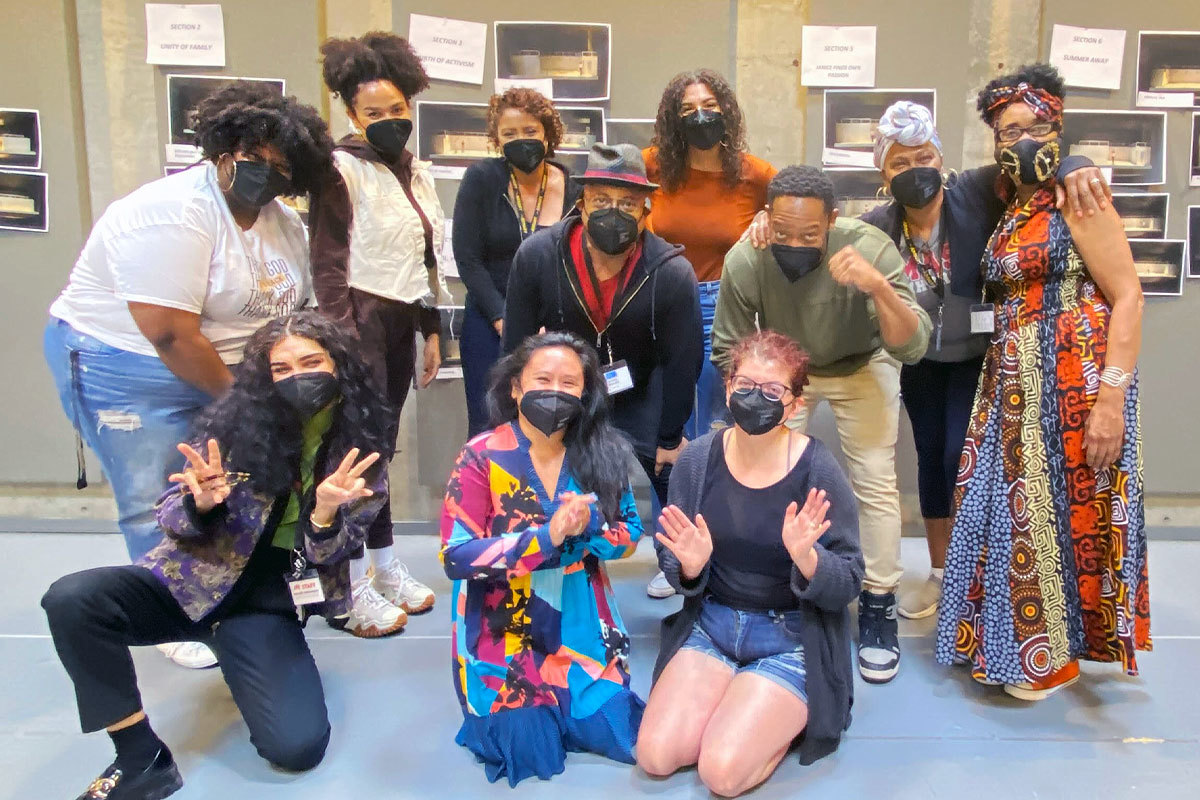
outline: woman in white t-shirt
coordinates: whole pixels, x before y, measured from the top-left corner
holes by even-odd
[[[234,382],[230,367],[240,361],[243,344],[263,323],[306,306],[312,293],[305,229],[297,214],[274,198],[310,192],[330,165],[332,142],[317,111],[258,82],[236,82],[201,102],[195,136],[206,160],[188,169],[145,185],[111,204],[94,226],[62,292],[51,306],[44,349],[64,410],[81,437],[96,453],[117,500],[120,526],[131,558],[136,561],[160,540],[153,506],[168,485],[167,475],[184,464],[174,445],[185,439],[192,416]],[[80,447],[79,485],[86,483]],[[199,661],[214,663],[209,653]]]

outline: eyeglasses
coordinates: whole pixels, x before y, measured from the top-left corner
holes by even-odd
[[[1048,122],[1039,122],[1027,127],[1012,125],[995,131],[995,136],[998,141],[1005,143],[1012,143],[1017,141],[1026,133],[1035,138],[1041,138],[1046,137],[1060,130],[1059,123]]]
[[[645,205],[645,200],[624,197],[615,202],[615,207],[620,211],[636,218],[639,217]],[[614,207],[614,200],[608,195],[597,195],[592,197],[585,203],[589,208],[589,212],[603,211]]]
[[[781,383],[773,382],[758,383],[745,376],[735,375],[730,381],[732,392],[740,394],[748,394],[756,388],[760,389],[764,397],[773,401],[781,401],[792,389]]]

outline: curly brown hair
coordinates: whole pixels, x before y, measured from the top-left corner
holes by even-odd
[[[686,173],[688,147],[680,114],[684,93],[689,86],[698,83],[706,85],[716,98],[725,122],[726,132],[720,144],[720,153],[725,183],[732,188],[741,180],[743,155],[747,152],[744,129],[744,118],[733,89],[721,74],[711,69],[698,69],[677,74],[669,83],[663,93],[657,114],[653,144],[656,148],[662,186],[668,194],[682,187]]]
[[[291,168],[292,178],[285,194],[293,196],[315,191],[332,164],[333,143],[325,123],[316,109],[300,102],[294,97],[285,97],[269,84],[261,81],[234,81],[211,94],[199,104],[196,141],[206,159],[215,162],[222,154],[252,150],[264,145],[273,145],[279,148]]]
[[[765,329],[749,334],[736,342],[730,352],[730,364],[726,379],[736,374],[739,367],[747,360],[774,362],[782,366],[790,376],[789,386],[794,396],[799,397],[803,389],[808,383],[808,371],[809,355],[789,337],[773,330]]]
[[[516,109],[538,119],[545,131],[547,158],[553,157],[556,149],[562,139],[564,128],[558,111],[545,96],[533,89],[517,87],[508,89],[501,94],[493,94],[489,101],[487,116],[487,132],[490,142],[499,149],[498,122],[500,116],[505,110]]]
[[[323,79],[329,90],[337,94],[349,110],[353,110],[353,102],[361,84],[379,80],[386,80],[394,84],[408,102],[429,86],[429,80],[419,57],[406,39],[390,32],[374,31],[357,38],[329,38],[319,47],[323,58]]]

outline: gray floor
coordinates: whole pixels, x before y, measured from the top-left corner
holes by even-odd
[[[1156,652],[1142,655],[1142,677],[1130,680],[1110,666],[1086,665],[1081,683],[1034,707],[972,683],[963,672],[934,666],[931,653],[932,620],[901,624],[905,660],[898,680],[885,687],[858,686],[854,722],[837,754],[806,769],[789,758],[754,798],[794,797],[804,790],[826,797],[919,798],[1195,798],[1200,796],[1200,694],[1191,683],[1191,667],[1200,664],[1200,611],[1195,603],[1200,543],[1157,541],[1151,544],[1151,583]],[[490,785],[468,754],[452,742],[461,716],[449,681],[448,608],[441,601],[432,613],[413,619],[404,634],[384,641],[360,641],[312,622],[308,632],[325,684],[335,734],[323,765],[306,776],[280,774],[258,759],[217,670],[194,672],[175,667],[149,648],[135,653],[146,707],[158,732],[173,748],[187,782],[179,798],[427,798],[511,795],[506,784]],[[106,735],[80,736],[70,684],[56,659],[37,600],[52,579],[68,571],[122,560],[122,542],[112,535],[0,534],[8,568],[0,590],[0,656],[6,684],[0,692],[0,797],[74,798],[112,758]],[[550,782],[526,781],[517,790],[526,798],[706,797],[693,771],[659,782],[597,757],[571,755],[566,773]],[[610,566],[622,613],[633,637],[634,687],[646,695],[659,618],[679,603],[647,600],[642,590],[653,569],[649,542],[633,559]],[[434,586],[443,602],[449,585],[436,564],[436,540],[424,536],[399,539],[399,547],[416,575]],[[905,562],[913,576],[924,574],[927,563],[920,540],[904,540]]]

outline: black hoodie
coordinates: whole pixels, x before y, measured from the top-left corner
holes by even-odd
[[[575,214],[528,238],[517,251],[510,270],[503,328],[503,350],[510,353],[521,341],[540,330],[572,332],[597,347],[603,365],[608,363],[610,346],[613,359],[627,362],[635,387],[613,395],[615,424],[629,435],[638,454],[653,459],[658,447],[673,449],[682,439],[683,427],[692,412],[696,384],[701,370],[704,350],[697,280],[680,246],[670,244],[649,231],[643,233],[642,252],[624,288],[615,296],[612,316],[604,332],[598,332],[582,300],[583,294],[569,252],[569,234],[582,220]]]

